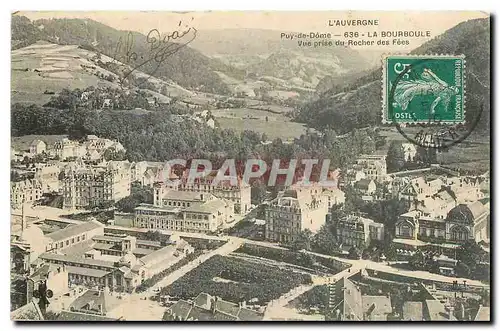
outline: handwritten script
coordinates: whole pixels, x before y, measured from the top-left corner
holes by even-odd
[[[130,69],[125,71],[119,82],[122,84],[130,75],[136,71],[143,71],[147,69],[149,77],[145,80],[147,81],[168,58],[193,41],[196,37],[197,33],[197,29],[180,20],[178,24],[178,29],[168,34],[161,35],[160,31],[156,29],[150,30],[146,37],[145,45],[136,45],[134,34],[129,31],[125,37],[120,37],[116,46],[113,58],[114,60],[130,66]]]

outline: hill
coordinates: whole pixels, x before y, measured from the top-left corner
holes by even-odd
[[[42,105],[48,102],[53,95],[58,93],[64,89],[84,89],[90,86],[119,88],[124,85],[119,83],[119,70],[130,70],[130,67],[101,54],[88,50],[76,45],[60,45],[42,41],[38,41],[31,45],[11,51],[11,103],[33,103]],[[157,94],[158,90],[172,96],[180,97],[189,96],[193,93],[170,81],[164,81],[135,70],[124,83],[141,84],[143,89],[161,99],[167,97]]]
[[[151,58],[151,44],[147,42],[147,36],[136,32],[120,31],[90,19],[44,19],[31,22],[25,17],[13,16],[12,25],[12,41],[13,49],[24,47],[32,44],[41,39],[60,45],[77,45],[88,50],[106,55],[122,61],[124,58],[128,58],[127,64],[134,68],[144,62],[144,58]],[[222,64],[215,62],[187,45],[189,39],[183,39],[182,43],[167,43],[166,45],[177,51],[171,53],[161,64],[155,61],[151,61],[140,67],[141,71],[167,81],[172,81],[190,89],[223,94],[228,92],[227,87],[213,70],[221,69]],[[120,40],[126,45],[117,51],[117,46]],[[137,54],[133,57],[127,56],[130,54]],[[127,37],[132,42],[126,43]]]
[[[410,54],[464,54],[466,58],[466,77],[467,89],[466,118],[469,122],[477,114],[481,105],[485,106],[477,130],[489,130],[490,112],[490,64],[490,24],[489,19],[476,19],[463,22],[417,48]],[[354,128],[358,128],[380,124],[381,115],[381,80],[382,70],[379,68],[347,85],[339,84],[321,94],[318,99],[307,104],[299,112],[296,119],[318,129],[332,128],[341,133],[348,132]]]
[[[231,66],[246,70],[248,77],[256,77],[269,76],[288,81],[289,85],[300,87],[314,88],[324,76],[329,75],[336,77],[343,76],[349,73],[361,71],[370,68],[369,61],[357,51],[344,47],[320,47],[316,48],[299,46],[296,39],[281,39],[281,31],[258,29],[225,29],[223,30],[207,30],[199,32],[199,37],[193,41],[192,46],[207,55]]]

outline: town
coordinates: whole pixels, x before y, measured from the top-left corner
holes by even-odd
[[[486,12],[440,12],[431,18],[423,12],[331,13],[239,12],[114,12],[112,20],[105,14],[19,11],[11,14],[10,201],[10,318],[15,321],[167,321],[295,321],[340,322],[352,321],[455,322],[491,322],[492,278],[491,190],[490,19]],[[366,32],[427,31],[421,38],[370,44],[361,39]],[[399,54],[411,63],[427,62],[396,78],[387,63]],[[459,82],[449,57],[459,56],[463,65]],[[388,121],[392,101],[398,115],[397,121]],[[392,86],[398,93],[394,101],[383,92]],[[330,31],[319,31],[317,23],[338,26]],[[364,45],[347,46],[346,37]],[[439,144],[421,136],[442,138]],[[431,68],[436,75],[420,75]]]
[[[340,178],[338,186],[322,186],[319,182],[304,186],[299,183],[281,187],[274,195],[267,190],[258,204],[250,184],[239,179],[214,182],[214,171],[190,182],[186,171],[160,183],[165,163],[142,161],[138,162],[107,160],[127,151],[119,142],[88,135],[83,142],[63,138],[49,145],[41,139],[33,140],[25,150],[12,150],[11,197],[13,230],[11,248],[13,279],[13,314],[51,314],[59,319],[93,320],[148,319],[181,320],[281,320],[475,320],[489,314],[489,224],[490,220],[489,173],[470,175],[433,164],[426,168],[388,172],[388,154],[361,155]],[[250,279],[262,272],[253,268],[268,267],[281,283],[269,292],[253,291],[232,294],[223,284],[239,282],[231,274],[238,272]],[[400,150],[404,163],[417,159],[417,148],[409,143],[400,143]],[[194,280],[201,270],[212,279]],[[150,302],[139,313],[136,303]],[[394,289],[400,289],[405,295],[397,298]],[[188,292],[181,284],[190,284]],[[352,306],[345,303],[356,300]]]

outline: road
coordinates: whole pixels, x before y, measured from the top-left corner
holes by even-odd
[[[354,260],[342,258],[334,256],[326,255],[309,251],[304,251],[306,253],[348,263],[352,265],[351,269],[356,269],[358,270],[367,268],[379,271],[387,272],[404,276],[416,278],[424,280],[444,282],[452,284],[455,280],[462,284],[465,279],[468,285],[479,286],[487,288],[490,286],[479,281],[470,279],[450,277],[419,270],[408,270],[395,268],[387,265],[385,263],[368,260]],[[286,250],[286,248],[280,247],[278,243],[273,243],[253,240],[231,236],[225,236],[221,237],[198,233],[172,231],[164,230],[159,231],[171,236],[174,233],[180,236],[217,240],[225,240],[234,241],[266,247]],[[140,232],[147,232],[149,229],[137,228],[132,228],[116,226],[109,226],[109,228],[119,229],[131,231],[132,230]]]
[[[154,286],[146,291],[141,293],[134,293],[125,295],[123,299],[123,303],[106,315],[109,317],[122,318],[128,321],[140,321],[161,320],[166,309],[157,302],[148,299],[155,294],[154,289],[168,286],[189,272],[215,255],[226,255],[238,249],[244,243],[240,238],[230,238],[226,244],[214,250],[208,252],[169,274]]]

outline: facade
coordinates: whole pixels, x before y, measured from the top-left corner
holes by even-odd
[[[373,220],[354,215],[350,215],[337,221],[335,225],[337,241],[344,245],[352,246],[362,248],[368,247],[371,241],[374,240],[383,241],[384,237],[384,225],[373,221]]]
[[[131,176],[130,163],[123,161],[109,161],[106,165],[90,166],[92,165],[75,164],[69,167],[65,172],[63,182],[63,194],[64,200],[63,204],[64,208],[73,209],[78,209],[98,207],[107,203],[113,203],[121,199],[130,195],[131,189]]]
[[[403,143],[402,145],[402,149],[404,154],[404,158],[406,162],[412,162],[414,161],[417,154],[417,150],[415,145],[410,143]]]
[[[347,277],[343,277],[334,284],[330,284],[330,301],[329,305],[333,311],[331,311],[332,316],[332,320],[339,321],[387,321],[389,316],[393,311],[390,296],[376,296],[362,295],[360,288]]]
[[[46,147],[46,143],[41,140],[37,139],[30,144],[29,149],[30,154],[35,155],[41,154],[46,151],[47,145]]]
[[[38,164],[35,169],[35,173],[34,178],[39,181],[42,185],[42,192],[45,193],[59,192],[60,186],[60,182],[59,178],[61,171],[60,167],[58,165],[48,164]]]
[[[35,179],[27,179],[17,182],[10,182],[10,191],[11,207],[15,209],[20,208],[23,203],[33,203],[38,200],[42,198],[43,190],[42,184],[39,180]]]
[[[361,171],[365,174],[366,178],[381,183],[387,180],[387,168],[386,155],[361,155],[357,160],[355,165],[351,168],[352,170]]]
[[[163,184],[159,183],[154,186],[154,205],[142,204],[135,209],[135,215],[134,226],[151,229],[160,229],[176,231],[195,232],[205,233],[214,232],[229,227],[234,221],[234,206],[232,202],[227,200],[218,198],[209,193],[201,193],[189,191],[177,191],[167,188]]]
[[[328,211],[328,199],[322,195],[322,188],[297,187],[297,188],[287,190],[279,193],[277,198],[272,201],[266,206],[265,213],[266,224],[265,231],[265,236],[266,240],[281,242],[291,242],[303,231],[307,229],[314,233],[318,231],[325,222]]]
[[[228,200],[234,204],[235,212],[237,214],[241,214],[245,215],[250,209],[251,203],[251,187],[243,182],[240,178],[236,179],[238,185],[231,185],[231,183],[227,181],[221,181],[217,184],[213,184],[215,174],[195,180],[193,183],[189,183],[186,176],[184,176],[174,184],[168,186],[168,188],[180,191],[184,191],[206,193],[212,194],[218,198]]]
[[[60,160],[64,160],[68,158],[81,158],[91,160],[97,160],[101,159],[103,154],[106,150],[111,148],[116,152],[122,151],[125,152],[125,148],[119,142],[108,139],[98,137],[94,135],[88,135],[87,140],[81,143],[76,141],[65,138],[55,142],[48,151],[50,155],[57,156]]]
[[[373,195],[376,191],[376,185],[374,181],[369,179],[362,179],[360,180],[354,184],[354,187],[361,193],[365,195]]]
[[[69,140],[68,138],[64,138],[60,140],[55,142],[52,147],[49,151],[52,155],[57,156],[60,160],[64,160],[68,158],[75,158],[82,157],[86,154],[85,148],[76,141]]]
[[[460,204],[450,210],[444,218],[426,216],[421,212],[417,210],[413,210],[400,216],[396,226],[395,238],[399,238],[427,241],[442,241],[460,243],[468,240],[485,241],[489,240],[488,226],[489,218],[489,202],[485,206],[481,201],[477,201],[469,204]]]

